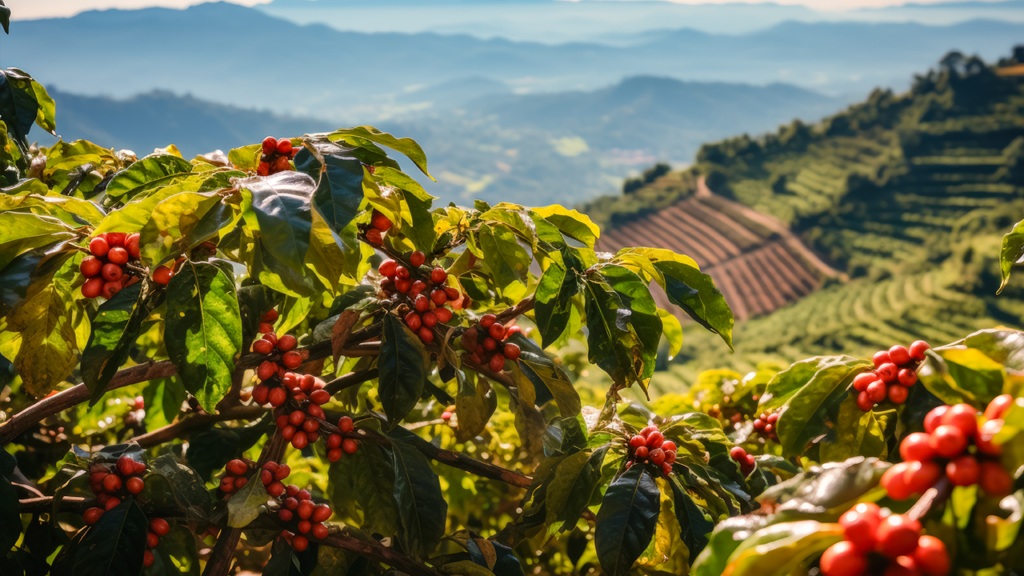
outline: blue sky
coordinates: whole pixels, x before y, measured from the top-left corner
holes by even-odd
[[[31,19],[53,17],[70,16],[85,10],[115,8],[129,9],[156,6],[181,8],[201,3],[206,0],[5,0],[6,4],[11,8],[15,19]],[[872,7],[879,7],[903,4],[908,0],[744,0],[748,3],[763,3],[771,1],[780,4],[803,5],[820,10],[841,10]],[[672,0],[680,3],[691,4],[714,4],[733,3],[738,0]],[[267,3],[271,0],[228,0],[238,4],[250,5]],[[938,3],[949,0],[914,0],[919,3]]]

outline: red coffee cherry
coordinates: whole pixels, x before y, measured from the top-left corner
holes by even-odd
[[[323,522],[330,518],[332,513],[331,509],[329,506],[321,504],[315,507],[312,514],[309,518],[314,522]]]
[[[494,322],[488,329],[490,336],[496,340],[502,340],[504,337],[504,325],[498,322]]]
[[[266,340],[261,339],[254,342],[252,346],[253,352],[265,355],[270,354],[273,350],[273,346],[270,342]]]
[[[908,387],[914,385],[917,381],[917,375],[916,371],[910,369],[904,368],[899,371],[897,378],[900,384]]]
[[[101,274],[104,280],[111,282],[120,280],[123,274],[122,268],[116,264],[108,263],[101,268]]]
[[[1002,453],[1002,446],[994,443],[993,440],[995,436],[1002,429],[1004,422],[1002,419],[987,420],[981,427],[975,439],[975,443],[979,451],[985,454],[994,455],[998,455]]]
[[[147,567],[151,566],[154,562],[155,558],[153,554],[150,550],[145,550],[143,557],[143,567]]]
[[[871,383],[867,388],[865,392],[867,396],[872,402],[877,403],[884,401],[887,396],[887,386],[883,380],[878,380]]]
[[[166,266],[158,266],[153,273],[153,280],[157,283],[163,285],[167,285],[170,281],[173,274],[171,270]]]
[[[248,472],[248,467],[246,463],[240,459],[235,459],[230,461],[226,466],[226,470],[232,474],[236,476],[242,476]]]
[[[297,341],[295,337],[291,335],[285,335],[280,337],[277,344],[278,349],[283,352],[287,352],[292,350],[297,346]]]
[[[491,357],[489,363],[489,367],[491,371],[496,372],[500,372],[504,369],[505,357],[500,354],[496,354]]]
[[[912,556],[917,566],[925,576],[945,576],[949,573],[950,567],[950,561],[947,549],[942,541],[932,536],[924,535],[918,539],[917,547],[913,553]]]
[[[954,485],[961,486],[969,486],[977,483],[979,476],[980,468],[976,459],[970,455],[963,455],[951,460],[946,466],[946,475]]]
[[[909,349],[909,354],[912,359],[920,361],[925,360],[926,356],[925,351],[931,347],[926,342],[918,340],[912,343]]]
[[[102,237],[94,237],[89,244],[89,251],[94,255],[92,256],[101,257],[106,256],[110,248],[106,239]]]
[[[268,136],[263,140],[262,145],[262,150],[264,154],[268,155],[272,154],[277,151],[278,144],[278,140],[276,138]]]
[[[878,375],[872,372],[860,373],[854,378],[853,385],[854,389],[860,392],[867,390],[868,385],[878,380]]]
[[[100,295],[104,282],[102,278],[98,277],[94,277],[85,282],[82,287],[82,293],[85,298],[94,298]]]
[[[900,445],[900,454],[904,461],[924,461],[932,459],[935,454],[929,443],[930,434],[922,433],[912,433],[904,438]]]
[[[339,420],[338,424],[338,428],[344,433],[348,433],[352,432],[354,428],[354,424],[352,420],[349,416],[342,416]]]
[[[315,524],[312,529],[312,533],[314,537],[321,540],[327,537],[329,533],[329,530],[327,526],[323,524]]]
[[[121,288],[121,284],[117,280],[112,282],[105,282],[102,287],[100,293],[103,298],[110,299],[119,292]]]
[[[396,261],[391,259],[387,259],[382,262],[378,268],[380,274],[386,277],[391,277],[395,276],[397,265]]]
[[[308,539],[303,536],[295,536],[292,541],[292,545],[293,549],[297,552],[301,552],[305,550],[308,546]]]
[[[451,310],[443,307],[438,307],[433,312],[437,318],[439,322],[445,323],[451,320],[453,314]]]
[[[978,481],[979,486],[989,495],[997,497],[1009,495],[1012,491],[1013,483],[1013,479],[1002,467],[999,463],[990,461],[980,462],[980,467]]]
[[[293,147],[292,142],[288,139],[280,139],[277,145],[276,151],[281,154],[290,155],[292,151]]]
[[[842,515],[839,520],[839,524],[843,527],[846,540],[852,543],[859,552],[865,553],[873,551],[876,545],[875,533],[881,521],[880,515],[872,509],[863,509],[859,510],[855,507]]]
[[[421,320],[424,327],[431,328],[437,324],[437,316],[431,311],[425,311],[421,316]]]
[[[486,314],[480,318],[480,324],[482,328],[489,329],[496,321],[497,317],[493,314]]]
[[[283,494],[285,489],[283,484],[280,482],[274,482],[266,487],[267,493],[271,496],[276,498]]]
[[[912,494],[919,494],[923,493],[937,482],[942,474],[942,470],[940,466],[932,461],[913,461],[907,463],[907,468],[903,475],[903,482]]]
[[[130,235],[129,235],[125,241],[125,247],[131,258],[139,258],[141,254],[139,245],[140,239],[140,234],[135,233]]]
[[[434,335],[432,331],[426,326],[422,326],[418,331],[419,338],[426,344],[430,344],[434,339]]]
[[[103,262],[97,258],[93,257],[88,257],[84,259],[80,265],[80,271],[84,277],[93,277],[99,275],[103,266]]]
[[[900,345],[895,345],[888,351],[891,362],[901,366],[907,364],[911,361],[911,357],[909,351],[904,347]]]
[[[447,296],[446,292],[442,289],[434,289],[430,294],[430,299],[436,306],[440,306],[444,305],[447,301]]]
[[[105,510],[109,510],[117,506],[121,503],[121,500],[118,498],[110,496],[104,503]]]
[[[426,259],[426,255],[421,251],[413,251],[410,256],[410,263],[415,267],[419,267],[423,265]]]
[[[443,284],[447,279],[447,274],[444,269],[439,267],[435,267],[431,272],[430,277],[431,281],[437,284]]]
[[[877,368],[887,363],[891,363],[891,360],[887,351],[879,351],[874,354],[873,359],[873,365]]]
[[[137,494],[141,493],[144,489],[145,485],[144,481],[138,477],[132,477],[127,480],[126,485],[128,492],[132,494]]]
[[[107,259],[112,263],[119,265],[127,263],[129,258],[128,253],[123,247],[111,247],[107,253]]]
[[[115,492],[121,489],[122,485],[122,481],[120,477],[114,474],[109,474],[103,481],[103,486],[106,491],[111,492]]]
[[[905,474],[909,467],[908,463],[905,462],[892,465],[882,476],[880,483],[886,490],[890,498],[897,500],[904,500],[912,495],[913,491],[906,483],[905,478]]]
[[[939,406],[930,411],[926,416],[924,422],[924,428],[927,433],[931,433],[942,423],[941,421],[946,412],[949,410],[949,406],[942,405],[944,406]]]
[[[170,530],[170,525],[164,518],[155,518],[149,521],[149,530],[157,535],[161,537],[167,535]]]
[[[381,232],[386,232],[392,227],[393,223],[383,214],[374,208],[371,218],[371,225],[375,229]]]
[[[952,425],[958,427],[968,439],[975,436],[978,430],[977,417],[977,410],[969,404],[962,403],[953,406],[943,415],[941,423],[944,425]]]
[[[890,558],[894,558],[912,553],[916,549],[921,530],[920,523],[898,514],[892,514],[881,521],[875,535],[878,542],[877,551]]]
[[[381,245],[383,242],[383,238],[380,230],[376,228],[371,228],[366,231],[366,238],[369,243],[376,245]]]
[[[901,404],[905,402],[909,395],[909,389],[898,384],[893,384],[888,387],[888,396],[889,400],[896,404]]]
[[[859,409],[865,412],[870,411],[873,407],[875,403],[870,398],[866,392],[860,392],[856,398],[856,402]],[[755,427],[758,422],[762,422],[759,420],[755,420]]]
[[[268,397],[270,404],[274,406],[281,406],[287,399],[287,392],[282,388],[274,388],[269,391]]]
[[[353,454],[357,451],[358,447],[358,443],[354,439],[350,438],[345,438],[342,444],[342,448],[345,452],[349,454]]]
[[[876,369],[876,372],[881,380],[887,383],[895,381],[898,375],[898,367],[892,363],[886,363]]]
[[[84,522],[88,525],[95,524],[106,511],[102,508],[94,507],[86,510],[83,515]]]
[[[831,546],[821,555],[820,566],[823,576],[859,576],[865,572],[868,566],[866,557],[858,550],[852,542],[842,541]]]
[[[967,446],[967,438],[959,427],[950,425],[942,424],[932,432],[930,438],[930,444],[935,453],[942,457],[949,458],[959,455]]]
[[[159,544],[159,536],[152,532],[147,532],[147,547],[151,549],[156,548]]]
[[[407,325],[411,330],[415,331],[419,330],[422,325],[422,320],[420,316],[417,312],[413,311],[408,313],[405,317],[405,321]]]
[[[515,344],[509,343],[504,346],[503,350],[503,354],[507,359],[511,360],[515,360],[519,358],[521,353],[520,347]]]
[[[402,293],[406,293],[410,291],[411,285],[410,280],[406,279],[399,278],[395,280],[395,287],[398,292]]]
[[[295,351],[290,351],[285,353],[282,357],[282,362],[285,367],[292,369],[296,368],[302,364],[302,358],[300,353]]]

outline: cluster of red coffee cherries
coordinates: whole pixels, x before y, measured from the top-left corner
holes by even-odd
[[[1003,426],[1003,417],[1013,402],[1011,395],[1003,395],[994,399],[985,410],[980,427],[976,409],[968,404],[936,407],[924,418],[925,433],[913,433],[905,437],[900,446],[900,454],[904,461],[894,465],[883,475],[881,482],[891,498],[900,500],[922,493],[933,485],[945,474],[954,485],[965,486],[977,484],[990,496],[1005,496],[1012,491],[1013,480],[998,461],[1003,448],[991,441]]]
[[[137,495],[145,489],[145,483],[140,476],[145,473],[147,469],[146,465],[127,456],[121,456],[113,467],[103,464],[95,464],[90,467],[90,488],[103,508],[92,508],[86,511],[86,521],[88,525],[98,520],[104,511],[109,510],[121,503],[129,495]]]
[[[504,368],[506,360],[516,361],[520,356],[522,351],[518,345],[506,341],[513,335],[521,331],[520,327],[515,325],[511,322],[507,325],[498,321],[495,314],[484,314],[476,326],[472,326],[462,333],[461,342],[467,354],[468,359],[474,364],[488,367],[492,372],[501,372]]]
[[[292,546],[294,550],[301,552],[308,547],[308,538],[303,535],[311,533],[315,538],[320,539],[326,538],[329,532],[329,528],[324,522],[332,516],[332,510],[328,504],[316,504],[312,501],[310,492],[293,485],[289,485],[285,489],[286,494],[274,496],[279,499],[278,519],[285,523],[293,523],[290,530],[282,530],[282,535]]]
[[[80,266],[80,273],[87,278],[81,289],[84,297],[93,298],[100,296],[109,299],[123,288],[138,282],[140,278],[128,266],[129,262],[137,263],[140,256],[139,240],[140,234],[113,233],[98,234],[89,242],[89,250],[92,256],[84,258]]]
[[[371,216],[370,226],[367,230],[365,234],[367,241],[375,245],[381,245],[383,242],[383,236],[394,224],[382,213],[374,209]]]
[[[286,414],[282,414],[276,418],[276,423],[283,437],[292,443],[293,447],[300,450],[316,442],[319,438],[319,419],[324,419],[325,415],[320,405],[327,403],[330,399],[330,394],[323,388],[325,384],[322,380],[309,374],[303,375],[288,372],[282,379],[282,383],[285,389],[291,392],[291,396],[298,404],[298,408]]]
[[[399,294],[406,295],[411,302],[400,307],[400,313],[404,313],[404,320],[409,328],[426,344],[430,344],[435,336],[432,329],[436,324],[450,321],[453,315],[453,310],[445,305],[450,305],[456,309],[462,309],[463,297],[456,288],[445,286],[448,275],[442,267],[433,267],[426,276],[429,282],[413,277],[425,263],[426,255],[420,251],[414,251],[409,256],[410,269],[390,259],[383,261],[377,269],[385,278],[381,283],[381,289],[387,298]]]
[[[652,425],[645,428],[629,440],[629,458],[626,464],[627,470],[635,464],[649,463],[660,468],[665,475],[670,475],[672,471],[672,465],[675,461],[677,448],[674,442],[665,439],[657,427]]]
[[[930,347],[926,342],[918,340],[911,344],[909,350],[901,345],[895,345],[887,351],[883,350],[875,353],[873,357],[874,371],[857,375],[853,382],[853,387],[858,393],[856,400],[858,407],[864,412],[870,411],[874,405],[883,401],[888,397],[894,404],[903,404],[909,395],[909,387],[917,383],[917,370],[925,358],[925,353]]]
[[[221,479],[219,489],[226,494],[225,499],[248,484],[251,479],[251,471],[255,469],[256,465],[252,460],[244,457],[232,460],[225,466],[225,474]],[[286,465],[280,465],[274,462],[267,462],[260,471],[260,480],[270,495],[279,495],[284,492],[284,486],[282,482],[290,473],[290,468]]]
[[[262,152],[256,173],[261,176],[265,176],[280,172],[292,170],[290,161],[297,153],[301,148],[293,148],[292,142],[288,138],[277,139],[269,136],[262,142]]]
[[[891,576],[946,576],[950,569],[950,559],[945,545],[938,538],[921,534],[922,528],[920,523],[903,515],[892,514],[872,503],[860,503],[842,515],[838,523],[843,527],[845,540],[829,547],[820,558],[820,567],[824,576],[860,576],[866,573]]]
[[[744,476],[748,476],[756,467],[756,462],[755,458],[752,454],[748,454],[745,449],[739,446],[734,446],[730,451],[730,455],[731,459],[737,462],[740,466],[741,471]]]
[[[328,450],[327,457],[330,462],[337,462],[341,457],[342,452],[349,454],[354,454],[358,448],[358,441],[352,438],[345,438],[337,433],[333,433],[328,436],[326,443]],[[342,416],[339,420],[337,427],[343,433],[347,434],[352,432],[354,428],[354,423],[349,416]]]
[[[753,420],[753,427],[756,432],[766,439],[778,442],[777,425],[779,414],[777,410],[769,412],[762,412],[758,417]]]

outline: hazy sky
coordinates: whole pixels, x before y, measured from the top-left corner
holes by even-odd
[[[11,8],[15,19],[30,19],[50,17],[70,16],[85,10],[115,8],[130,9],[157,6],[181,8],[201,3],[207,0],[5,0],[6,5]],[[745,0],[749,3],[762,3],[770,1],[780,4],[800,4],[821,10],[840,10],[869,7],[878,7],[904,4],[909,0]],[[679,3],[692,4],[715,4],[734,3],[738,0],[671,0]],[[270,0],[228,0],[235,3],[250,6],[270,2]],[[912,0],[918,3],[939,3],[951,0]]]

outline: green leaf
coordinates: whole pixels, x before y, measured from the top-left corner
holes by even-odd
[[[835,427],[835,438],[831,441],[821,442],[820,457],[822,461],[834,462],[843,461],[854,456],[877,457],[885,458],[887,454],[887,440],[895,430],[897,415],[895,410],[862,412],[857,405],[855,395],[851,394],[841,404]]]
[[[613,481],[605,493],[597,518],[595,533],[595,547],[602,570],[607,576],[621,576],[627,574],[646,548],[654,535],[660,512],[660,491],[650,473],[641,466],[634,466]]]
[[[92,406],[104,395],[108,383],[121,366],[125,363],[141,332],[143,322],[150,314],[151,306],[146,300],[143,290],[144,282],[138,282],[123,289],[101,305],[92,321],[90,338],[82,355],[81,364],[82,379],[90,393]]]
[[[162,187],[147,196],[139,196],[119,209],[111,211],[93,231],[93,236],[108,232],[122,232],[129,233],[142,231],[147,223],[151,220],[154,209],[164,200],[174,195],[185,191],[183,184],[179,183]]]
[[[588,216],[575,210],[570,210],[560,205],[553,205],[532,210],[556,226],[562,233],[586,245],[593,249],[600,234],[600,229]]]
[[[628,314],[620,313],[619,322],[626,321],[632,328],[640,345],[639,354],[634,348],[634,358],[638,355],[643,366],[642,371],[638,371],[642,382],[648,382],[653,374],[662,332],[662,325],[657,306],[647,286],[636,274],[624,267],[612,265],[601,268],[601,276],[617,293]]]
[[[259,517],[262,507],[267,503],[268,495],[264,486],[258,475],[254,475],[244,486],[231,496],[228,502],[228,526],[235,528],[244,528]]]
[[[487,381],[482,378],[476,381],[474,396],[458,394],[455,401],[458,418],[458,428],[456,432],[456,437],[459,442],[464,442],[481,434],[485,429],[497,406],[497,396]],[[468,373],[467,378],[475,379],[474,373]]]
[[[561,531],[565,532],[573,529],[584,510],[589,506],[590,502],[602,479],[602,467],[610,445],[605,445],[591,452],[579,452],[566,457],[558,466],[551,481],[548,485],[546,495],[546,523],[563,522]]]
[[[265,178],[258,178],[245,181],[244,187],[252,195],[252,211],[255,215],[260,233],[260,243],[272,257],[301,276],[304,276],[304,260],[310,244],[310,233],[312,224],[311,200],[317,185],[308,175],[288,170]]]
[[[540,279],[536,292],[535,313],[536,323],[542,339],[542,346],[546,348],[559,339],[569,324],[571,316],[572,299],[580,290],[580,284],[574,269],[567,274],[565,269],[557,263],[551,263]]]
[[[185,514],[186,520],[192,523],[206,522],[212,514],[212,508],[209,494],[201,477],[190,468],[180,463],[170,454],[164,454],[148,462],[152,474],[163,477],[167,482],[175,507]]]
[[[430,211],[431,199],[422,199],[411,193],[402,193],[408,207],[408,212],[412,220],[412,226],[402,225],[399,230],[411,240],[416,248],[427,253],[433,252],[436,238],[432,217]]]
[[[262,144],[253,144],[229,150],[228,156],[229,162],[240,170],[253,171],[257,169],[262,148]]]
[[[770,488],[759,497],[760,502],[776,502],[775,511],[779,520],[812,518],[824,521],[832,521],[858,501],[878,499],[870,497],[872,492],[885,492],[877,484],[889,465],[874,458],[855,457],[842,462],[829,463],[827,468],[814,466],[784,482]]]
[[[1004,384],[1007,380],[1007,372],[1003,365],[991,358],[980,350],[969,348],[954,348],[935,351],[945,360],[947,371],[956,384],[956,389],[967,393],[967,398],[979,405],[985,405],[998,395],[1002,393]]]
[[[97,522],[88,528],[78,547],[74,559],[74,576],[136,576],[141,572],[148,531],[148,520],[146,515],[132,497],[112,509],[105,512]]]
[[[192,393],[207,412],[213,413],[216,405],[230,387],[236,353],[240,352],[242,341],[242,327],[234,280],[213,264],[186,261],[172,278],[168,287],[167,315],[165,331],[165,342],[170,359],[175,365],[187,389]]]
[[[63,239],[68,239],[73,236],[66,225],[56,218],[28,213],[12,212],[2,212],[0,216],[0,270],[6,267],[14,258],[28,251],[54,242]]]
[[[230,205],[223,203],[221,196],[211,193],[184,192],[168,197],[153,208],[150,219],[140,231],[140,248],[142,258],[154,265],[161,264],[215,236],[219,230],[232,221],[233,211]]]
[[[629,321],[630,311],[617,292],[602,280],[587,279],[586,283],[585,301],[588,332],[587,336],[589,360],[606,371],[616,384],[629,385],[637,381],[645,392],[647,383],[641,380],[641,375],[645,370],[642,350],[638,337]]]
[[[381,351],[378,359],[379,373],[378,395],[391,427],[397,426],[413,408],[422,396],[429,372],[427,368],[428,358],[420,340],[395,315],[387,314],[383,321]]]
[[[727,518],[716,526],[709,540],[709,545],[701,552],[693,566],[692,573],[696,576],[721,576],[725,570],[726,566],[731,555],[748,537],[768,523],[768,517],[759,515],[746,515],[742,516]]]
[[[799,456],[813,438],[827,432],[827,414],[830,409],[838,406],[846,397],[846,391],[853,377],[871,367],[870,362],[844,355],[817,357],[795,363],[790,368],[775,375],[768,384],[759,406],[762,411],[782,407],[777,425],[779,440],[783,447],[783,456]]]
[[[11,550],[20,538],[22,529],[19,498],[17,492],[9,479],[9,473],[2,473],[0,477],[0,550]]]
[[[1000,255],[1000,261],[1001,283],[996,293],[999,295],[1009,282],[1012,267],[1024,256],[1024,220],[1016,224],[1012,230],[1003,237]]]
[[[525,283],[532,259],[525,249],[519,245],[516,236],[508,226],[494,224],[490,226],[483,227],[478,234],[479,247],[483,255],[482,262],[491,273],[496,289],[501,293],[509,286],[518,282]]]
[[[22,181],[15,187],[35,185],[42,190],[34,189],[28,193],[19,195],[18,191],[9,188],[0,191],[0,211],[19,211],[30,210],[36,213],[43,213],[58,218],[67,225],[77,227],[84,221],[94,226],[99,224],[105,216],[103,212],[97,205],[90,201],[68,196],[41,196],[36,194],[45,194],[49,191],[43,183],[35,179]],[[5,225],[4,230],[12,230]]]
[[[710,276],[702,273],[696,266],[688,266],[679,262],[668,262],[662,261],[654,264],[664,276],[665,284],[664,288],[669,301],[683,309],[688,315],[709,330],[719,335],[732,351],[733,348],[732,335],[734,321],[733,314],[730,307]]]
[[[318,182],[313,197],[313,204],[330,228],[339,235],[357,215],[364,198],[363,188],[364,170],[362,163],[354,157],[348,154],[349,150],[333,143],[313,142],[317,150],[316,154],[306,146],[294,157],[297,169],[307,174]]]
[[[13,362],[28,393],[37,397],[43,397],[54,389],[63,380],[69,376],[77,363],[78,347],[73,314],[73,296],[62,282],[54,281],[23,300],[13,309],[8,317],[8,330],[21,333],[21,348]]]
[[[9,34],[9,29],[11,12],[10,8],[2,5],[2,0],[0,0],[0,26],[2,26],[5,33]]]
[[[392,449],[395,481],[394,490],[394,497],[397,502],[401,527],[400,534],[404,549],[417,558],[424,558],[437,546],[445,532],[448,505],[444,498],[440,484],[440,479],[430,466],[429,460],[411,443],[413,434],[400,428],[388,435],[392,442]]]
[[[548,357],[535,342],[520,332],[510,337],[507,341],[519,345],[521,352],[520,357],[517,363],[519,367],[536,388],[541,390],[546,389],[556,401],[562,416],[574,416],[581,411],[581,401],[578,393],[566,373],[557,365],[553,359]]]
[[[658,315],[662,321],[663,333],[669,344],[669,356],[668,360],[672,360],[680,352],[683,342],[683,335],[682,326],[679,320],[672,314],[664,310],[659,308]]]
[[[0,70],[0,114],[7,126],[12,138],[23,146],[27,147],[27,136],[38,115],[39,105],[31,85],[31,77],[15,68],[4,71]]]
[[[481,538],[472,538],[467,541],[467,547],[472,561],[477,564],[488,569],[496,576],[524,576],[524,571],[518,559],[510,548],[499,543]]]
[[[171,523],[171,531],[160,538],[159,546],[152,550],[154,557],[154,563],[149,570],[149,576],[199,576],[201,572],[195,537],[190,531],[175,523]]]
[[[328,475],[331,498],[337,510],[345,510],[353,501],[363,513],[362,529],[390,536],[397,533],[399,514],[394,491],[395,479],[393,462],[390,455],[377,445],[363,442],[355,453],[343,455],[341,460],[331,464]]]
[[[362,140],[372,142],[390,148],[403,154],[409,158],[422,172],[433,180],[427,169],[427,159],[421,147],[413,140],[409,138],[396,138],[390,134],[382,132],[371,126],[360,126],[355,128],[336,130],[327,137],[333,141],[342,140],[359,146]]]
[[[824,524],[814,521],[803,521],[768,526],[758,531],[740,544],[730,557],[728,565],[725,570],[732,576],[760,576],[765,574],[806,572],[811,561],[815,559],[831,545],[843,539],[842,528],[837,524]]]
[[[187,175],[194,168],[190,162],[173,154],[158,154],[143,158],[130,166],[113,177],[106,188],[106,195],[116,199],[130,199],[154,189],[171,183],[176,179]]]
[[[691,566],[709,542],[708,536],[714,528],[714,524],[703,509],[698,506],[691,495],[682,487],[677,478],[667,480],[672,490],[674,511],[681,530],[680,537],[688,550],[689,562]]]

